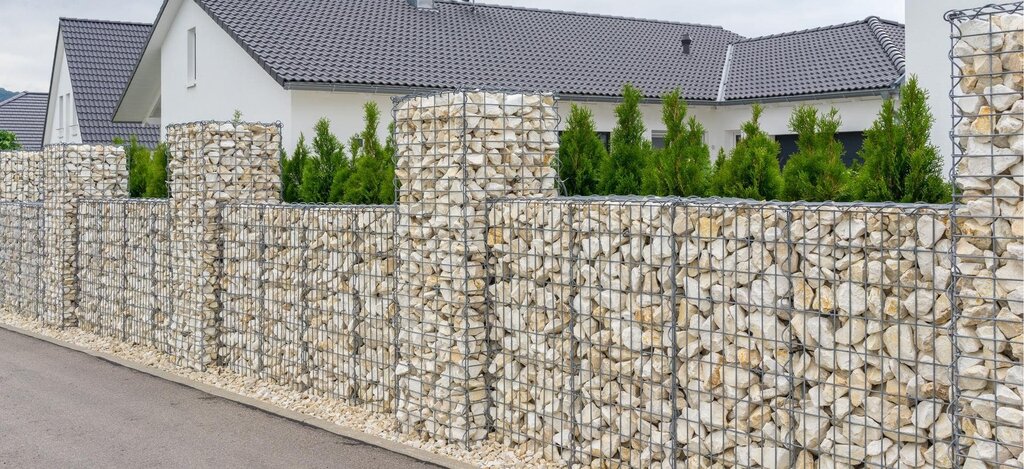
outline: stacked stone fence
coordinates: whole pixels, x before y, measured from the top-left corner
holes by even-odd
[[[202,122],[168,127],[170,201],[128,200],[122,148],[61,145],[36,154],[0,154],[0,170],[45,162],[44,177],[0,174],[16,188],[0,192],[0,306],[61,327],[76,327],[156,348],[186,367],[214,367],[394,415],[405,431],[464,445],[489,437],[571,467],[1022,467],[1024,412],[1024,215],[1020,68],[1006,68],[1022,54],[1024,18],[1017,4],[953,13],[955,198],[952,205],[822,204],[635,197],[559,198],[555,156],[558,149],[556,100],[551,94],[465,91],[410,96],[395,103],[397,200],[394,206],[325,206],[280,204],[279,125]]]

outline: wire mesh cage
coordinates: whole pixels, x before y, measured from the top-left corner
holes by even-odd
[[[125,201],[111,200],[82,200],[77,211],[77,224],[79,231],[76,253],[78,294],[77,323],[83,330],[124,340],[125,323],[127,310],[126,303],[127,290],[126,286],[125,243],[126,208]]]
[[[42,206],[41,202],[0,202],[0,263],[0,307],[12,313],[35,319],[40,316],[42,309],[42,288],[40,280],[42,272],[44,259],[43,255]]]
[[[43,200],[44,158],[42,151],[0,151],[0,200],[14,202],[39,202]]]
[[[485,309],[485,283],[486,249],[484,212],[486,198],[514,195],[531,196],[555,196],[557,176],[551,164],[557,151],[555,99],[550,95],[497,92],[475,90],[437,93],[397,99],[394,107],[397,153],[399,282],[395,295],[399,310],[398,415],[405,428],[464,443],[485,438],[488,425],[488,385],[484,367],[489,349]]]
[[[123,341],[151,347],[168,354],[170,344],[167,333],[169,324],[171,295],[170,262],[171,257],[169,239],[171,223],[169,217],[169,202],[165,200],[123,200],[125,210],[123,230],[124,256],[123,264],[125,288]]]
[[[954,279],[957,291],[957,319],[953,334],[956,353],[953,381],[957,463],[969,467],[1020,467],[1022,463],[1022,416],[1024,412],[1024,337],[1021,332],[1024,321],[1024,199],[1021,194],[1024,147],[1024,102],[1022,98],[1024,76],[1024,3],[1018,2],[948,12],[946,16],[951,28],[951,79],[954,200],[953,235]]]

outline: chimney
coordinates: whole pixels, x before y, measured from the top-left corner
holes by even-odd
[[[419,9],[434,9],[434,0],[406,0],[409,4]]]
[[[682,44],[684,54],[690,54],[690,48],[692,41],[688,33],[683,33],[681,42]]]

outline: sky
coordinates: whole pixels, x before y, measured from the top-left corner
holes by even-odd
[[[479,0],[485,3],[563,10],[718,25],[744,36],[750,37],[816,27],[858,20],[873,15],[900,22],[904,20],[904,0],[864,0],[848,1],[826,0]],[[0,0],[0,10],[5,18],[3,32],[0,36],[0,88],[16,91],[47,91],[51,72],[58,18],[67,17],[126,21],[153,22],[163,0]],[[328,1],[359,1],[355,0],[323,0]]]

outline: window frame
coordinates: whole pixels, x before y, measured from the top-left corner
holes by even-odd
[[[186,88],[192,88],[196,86],[198,74],[197,57],[197,32],[195,27],[187,29],[186,48]]]

